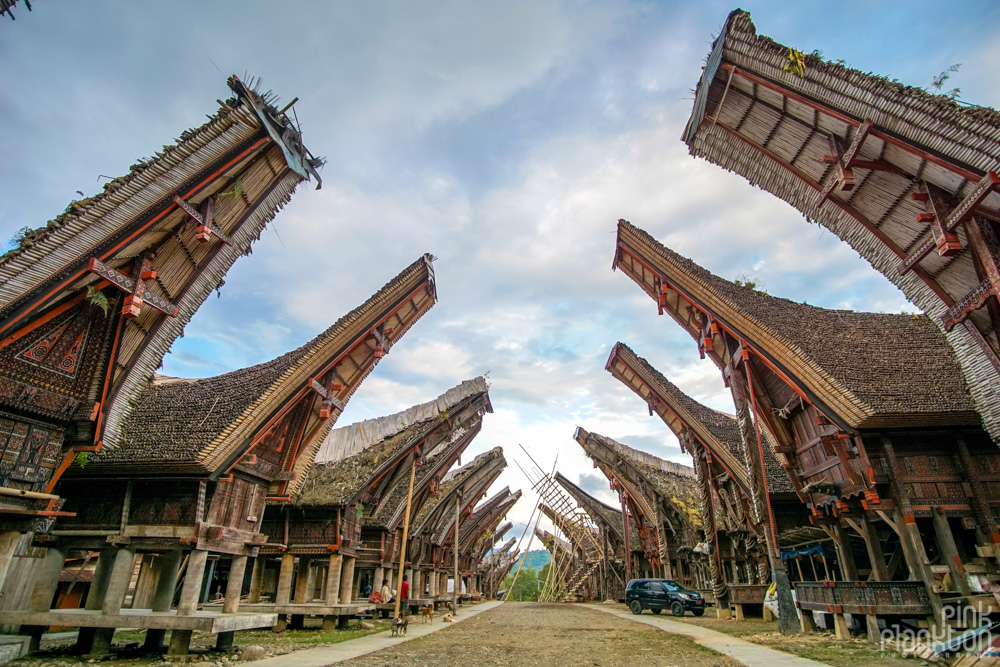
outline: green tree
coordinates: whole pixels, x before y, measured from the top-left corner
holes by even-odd
[[[514,601],[537,601],[538,597],[538,589],[540,585],[536,571],[530,567],[523,567],[518,575],[515,585],[513,572],[505,578],[501,587],[504,590],[511,590],[509,600]],[[511,591],[512,584],[514,586]]]

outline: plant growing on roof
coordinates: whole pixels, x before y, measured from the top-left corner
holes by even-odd
[[[944,84],[950,79],[952,74],[957,73],[963,63],[957,63],[952,65],[935,77],[933,79],[930,87],[940,94],[952,101],[957,101],[960,95],[960,88],[954,88],[946,92],[944,90]]]
[[[219,197],[224,197],[229,196],[240,197],[243,192],[243,186],[241,178],[237,178],[233,186],[230,190],[225,192],[221,192],[216,195]]]
[[[20,247],[22,243],[30,234],[32,230],[29,226],[23,226],[14,233],[7,245],[11,248]]]
[[[109,302],[107,297],[101,290],[95,289],[93,285],[88,285],[86,299],[92,305],[102,310],[106,318],[109,311]]]
[[[805,56],[802,52],[795,49],[789,48],[787,56],[787,61],[783,69],[783,70],[803,78],[806,69]]]
[[[361,520],[364,514],[365,507],[362,503],[358,503],[355,509],[355,516],[356,520]]]

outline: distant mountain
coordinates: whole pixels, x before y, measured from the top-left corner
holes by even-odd
[[[524,568],[530,567],[536,570],[536,572],[541,570],[545,565],[551,561],[551,556],[549,552],[543,549],[544,550],[535,550],[527,552],[522,558],[524,561]]]

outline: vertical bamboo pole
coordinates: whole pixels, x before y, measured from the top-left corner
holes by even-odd
[[[411,467],[407,497],[402,540],[400,555],[399,572],[398,578],[401,583],[404,575],[409,524],[416,465],[417,463],[417,452],[414,451]],[[400,601],[402,590],[402,585],[400,582],[399,589],[400,594],[396,595],[394,614],[394,618],[399,618],[400,614]]]
[[[454,556],[454,571],[453,598],[453,606],[452,608],[453,614],[457,614],[457,605],[459,582],[459,559],[458,552],[460,507],[462,493],[456,494],[454,530],[453,546]]]

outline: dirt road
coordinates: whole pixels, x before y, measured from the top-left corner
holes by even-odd
[[[689,665],[733,666],[741,664],[698,645],[688,639],[578,605],[526,603],[507,603],[440,632],[352,660],[350,664],[364,667],[457,665],[472,667],[515,665],[558,667],[563,665],[610,666]]]

